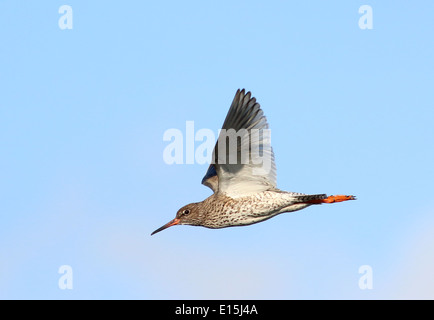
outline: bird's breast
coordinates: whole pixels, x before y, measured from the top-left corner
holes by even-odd
[[[289,193],[270,191],[264,191],[259,193],[254,194],[238,198],[233,198],[220,194],[214,194],[203,202],[204,215],[203,226],[211,228],[220,228],[232,226],[241,226],[256,223],[267,219],[279,213],[281,209],[294,202],[294,200]]]

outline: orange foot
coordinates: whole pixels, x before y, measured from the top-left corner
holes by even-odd
[[[308,201],[307,203],[313,204],[330,203],[341,202],[349,200],[356,200],[356,197],[351,195],[337,195],[333,196],[328,196],[328,197],[324,199],[316,199]]]
[[[349,200],[356,200],[356,197],[351,195],[340,195],[332,196],[334,195],[330,196],[329,196],[325,199],[321,200],[321,203],[330,203],[341,202]]]

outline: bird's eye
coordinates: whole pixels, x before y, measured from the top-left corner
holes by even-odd
[[[190,211],[189,209],[185,209],[182,213],[185,215],[187,215],[191,212]]]

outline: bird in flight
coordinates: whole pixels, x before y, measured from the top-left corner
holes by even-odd
[[[270,144],[269,127],[264,113],[254,97],[243,89],[237,91],[229,110],[213,152],[211,163],[201,183],[211,188],[214,193],[209,197],[201,202],[188,204],[177,211],[176,218],[154,231],[152,235],[174,225],[186,225],[201,226],[209,228],[220,228],[249,225],[263,221],[282,213],[300,210],[312,205],[340,202],[357,199],[351,195],[345,195],[307,194],[283,191],[277,188],[276,179],[276,169],[273,151]]]

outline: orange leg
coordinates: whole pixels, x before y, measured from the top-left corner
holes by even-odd
[[[337,195],[333,196],[328,196],[328,197],[324,199],[317,199],[308,201],[307,203],[316,204],[326,203],[330,203],[341,202],[349,200],[356,200],[356,197],[351,195]]]

